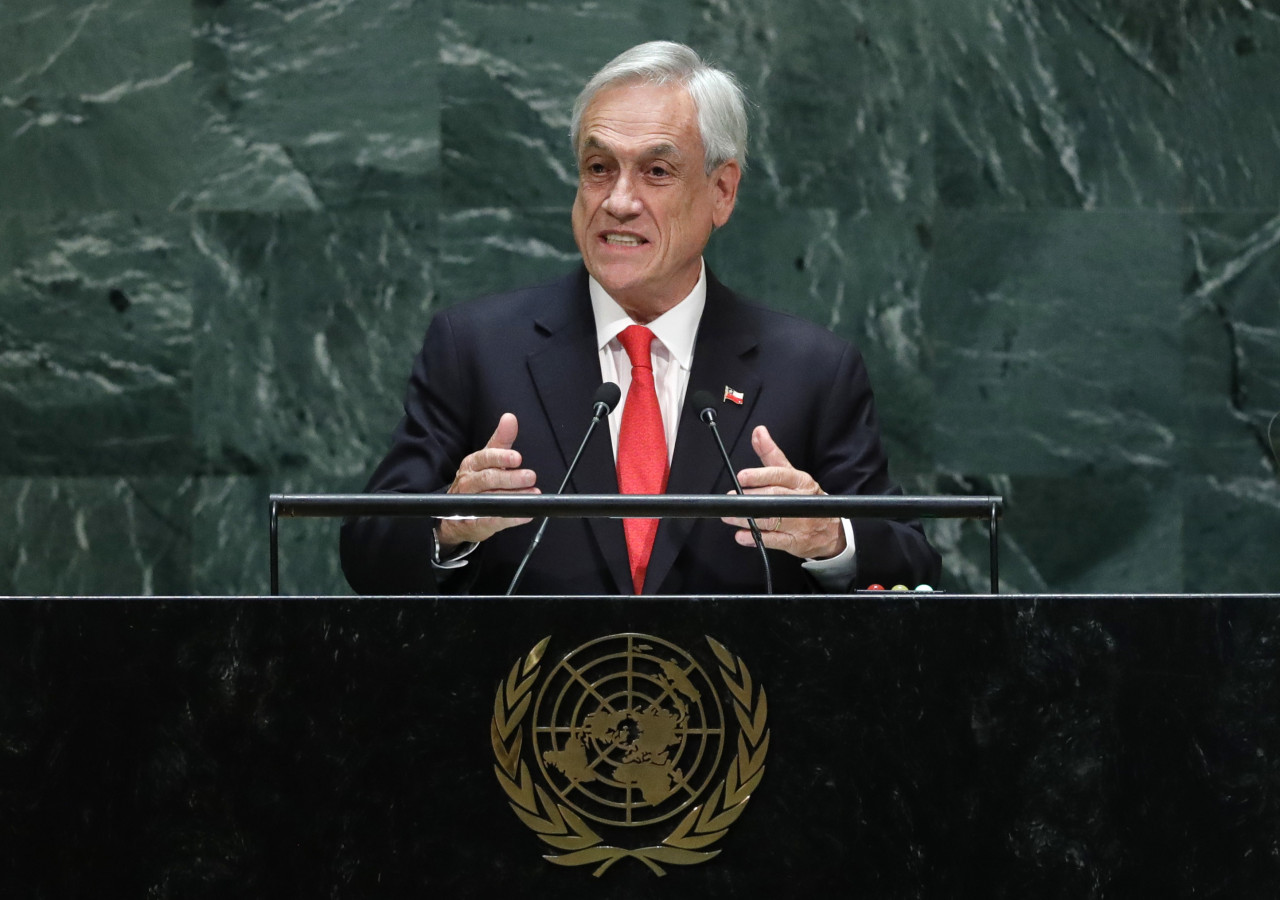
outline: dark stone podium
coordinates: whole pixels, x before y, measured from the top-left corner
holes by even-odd
[[[128,897],[812,896],[836,892],[858,897],[1271,897],[1280,881],[1280,596],[928,596],[893,594],[834,598],[350,598],[0,599],[0,777],[0,896],[25,898]],[[617,858],[597,877],[598,864],[559,866],[542,857],[560,854],[533,828],[548,815],[519,818],[499,780],[495,749],[524,729],[518,755],[533,782],[554,798],[557,769],[537,764],[534,703],[558,660],[604,636],[644,634],[654,657],[675,660],[683,649],[706,676],[696,705],[684,687],[657,691],[656,707],[724,708],[723,751],[715,766],[670,752],[684,778],[703,771],[707,789],[661,823],[628,831],[581,818],[601,839],[593,848],[656,846],[724,780],[731,760],[751,768],[761,734],[743,758],[734,704],[744,705],[769,734],[759,785],[707,848],[720,854],[693,864],[659,862],[662,877],[633,855]],[[750,672],[751,686],[737,701],[707,636]],[[612,767],[636,747],[637,722],[615,722]],[[560,685],[546,696],[579,697],[560,710],[580,726],[595,702]],[[520,665],[548,637],[532,687],[521,686]],[[494,737],[499,712],[509,732]]]

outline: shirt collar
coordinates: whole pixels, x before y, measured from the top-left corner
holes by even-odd
[[[676,361],[686,370],[690,369],[698,325],[705,306],[707,287],[705,262],[701,262],[699,280],[688,296],[665,313],[646,325]],[[595,323],[598,350],[602,349],[628,326],[635,324],[627,314],[594,278],[589,276],[589,289]]]

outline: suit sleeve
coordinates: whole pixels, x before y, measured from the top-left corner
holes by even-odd
[[[858,351],[846,343],[831,382],[823,394],[814,423],[815,466],[811,472],[827,493],[859,495],[901,495],[903,490],[890,479],[887,457],[883,448],[873,394],[866,368]],[[940,556],[927,540],[919,520],[852,519],[855,540],[856,568],[851,588],[864,588],[870,584],[937,584],[941,568]]]
[[[461,363],[450,318],[446,311],[434,317],[421,349],[414,362],[404,402],[404,415],[393,435],[391,448],[366,484],[365,493],[427,493],[447,490],[463,457],[473,450],[466,373]],[[344,574],[354,591],[363,594],[430,594],[440,589],[432,562],[436,519],[421,517],[364,517],[346,518],[340,533],[340,554]]]

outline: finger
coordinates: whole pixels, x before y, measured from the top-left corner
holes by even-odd
[[[765,466],[791,468],[791,465],[786,456],[773,439],[766,426],[760,425],[755,428],[752,433],[752,444],[753,448]]]
[[[509,450],[513,447],[518,433],[518,421],[515,415],[510,413],[503,413],[500,418],[494,432],[485,445],[485,448],[495,448]]]
[[[779,550],[793,554],[793,549],[796,543],[795,537],[787,531],[765,531],[761,530],[761,542],[766,549]],[[744,547],[753,547],[755,543],[754,537],[749,529],[739,529],[734,536],[735,542]]]
[[[522,469],[495,467],[491,466],[468,473],[464,481],[465,492],[472,493],[503,491],[517,491],[533,488],[536,483],[536,473],[530,469]]]
[[[744,493],[769,493],[810,492],[811,479],[806,472],[790,467],[771,467],[752,468],[741,470],[738,474],[739,483],[743,486]]]
[[[533,470],[508,468],[484,464],[485,458],[483,454],[509,451],[479,451],[465,460],[447,492],[457,494],[472,494],[499,491],[519,491],[531,489],[536,485],[536,474]]]
[[[458,471],[478,471],[489,468],[515,468],[521,465],[522,459],[521,454],[512,448],[518,432],[518,423],[514,414],[504,413],[494,431],[482,449],[475,451],[464,458]]]

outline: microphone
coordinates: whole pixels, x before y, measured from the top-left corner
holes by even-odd
[[[555,495],[563,493],[597,425],[613,411],[621,399],[621,391],[618,385],[612,382],[604,382],[597,389],[593,397],[592,419],[573,459],[570,464]],[[534,551],[540,542],[549,521],[547,517],[543,517],[535,534],[516,570],[506,592],[507,597],[513,594]]]
[[[691,399],[701,421],[709,427],[721,454],[726,469],[730,475],[737,493],[744,494],[717,427],[714,394],[705,390],[694,391]],[[767,594],[773,594],[773,586],[770,565],[759,529],[753,517],[748,517],[747,522],[763,563]]]

